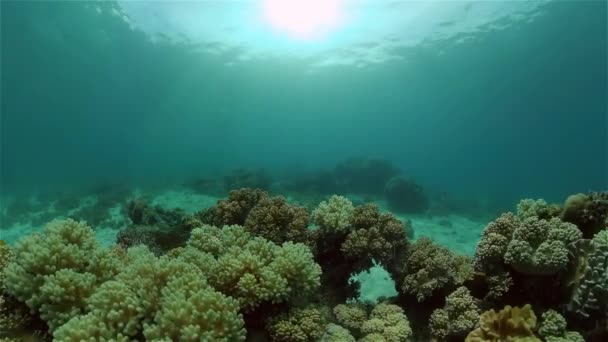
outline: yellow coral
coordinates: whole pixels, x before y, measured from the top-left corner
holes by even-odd
[[[43,233],[30,235],[18,242],[14,250],[15,258],[5,267],[6,292],[28,305],[33,312],[39,311],[52,330],[73,316],[83,311],[86,298],[91,294],[95,287],[116,274],[118,270],[118,261],[109,250],[102,249],[96,240],[94,231],[84,223],[68,219],[66,220],[56,220],[49,223]]]
[[[480,317],[480,327],[474,330],[466,337],[465,342],[500,342],[504,341],[531,342],[538,342],[542,341],[534,334],[537,322],[537,319],[530,305],[528,303],[523,307],[512,307],[508,305],[498,312],[491,310],[482,313]]]

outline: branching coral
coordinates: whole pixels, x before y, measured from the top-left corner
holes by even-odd
[[[460,287],[446,297],[446,303],[444,308],[435,310],[431,316],[429,321],[431,334],[436,341],[444,341],[449,337],[461,340],[479,323],[479,307],[477,306],[475,298],[472,297],[469,290],[465,287]]]
[[[369,319],[362,323],[361,330],[363,337],[358,341],[363,342],[401,342],[412,341],[412,331],[407,318],[403,311],[399,306],[391,304],[382,303],[375,306],[370,314]]]
[[[501,311],[497,312],[493,310],[487,311],[480,315],[479,328],[475,329],[466,337],[465,342],[489,342],[512,341],[541,342],[541,340],[533,333],[536,328],[537,319],[530,305],[526,305],[522,308],[507,305]]]
[[[461,284],[472,276],[472,269],[469,258],[455,255],[448,249],[435,244],[428,237],[422,237],[413,244],[408,250],[405,258],[406,274],[402,282],[402,290],[404,293],[416,296],[418,301],[422,301],[432,296],[433,292],[439,289],[451,286],[457,286]]]
[[[308,214],[305,208],[289,205],[284,197],[277,196],[270,198],[262,198],[250,212],[245,221],[244,228],[254,235],[259,236],[279,244],[287,241],[311,243],[311,235],[308,229]]]
[[[16,256],[5,268],[6,284],[6,291],[21,301],[25,302],[33,311],[40,312],[41,317],[46,320],[51,329],[55,329],[72,316],[84,311],[85,301],[92,292],[95,286],[109,279],[118,272],[118,263],[109,251],[101,249],[96,240],[93,230],[85,224],[68,219],[54,221],[48,224],[43,233],[30,235],[19,242],[14,250]]]
[[[209,208],[197,214],[203,223],[221,227],[225,225],[243,225],[249,213],[260,200],[268,197],[267,193],[258,189],[244,188],[230,191],[228,198],[224,199],[218,201],[217,205]]]
[[[329,317],[329,308],[320,306],[311,305],[301,308],[294,308],[287,314],[280,315],[269,320],[267,329],[271,337],[272,341],[281,342],[313,342],[318,341],[325,334],[325,328],[328,323]]]
[[[312,213],[312,221],[320,227],[323,231],[330,232],[338,232],[347,230],[350,226],[350,222],[354,209],[352,202],[343,196],[334,195],[327,201],[321,202],[317,208]]]
[[[177,257],[156,257],[145,247],[141,246],[130,249],[123,260],[127,265],[116,278],[101,285],[87,301],[87,313],[73,318],[54,332],[54,338],[59,341],[100,340],[131,340],[142,334],[149,340],[172,340],[195,341],[203,340],[224,341],[237,341],[244,340],[244,324],[237,301],[218,292],[206,283],[204,273],[195,265]]]

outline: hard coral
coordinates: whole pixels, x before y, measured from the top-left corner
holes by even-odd
[[[507,306],[497,313],[493,310],[487,311],[481,314],[478,328],[469,333],[464,342],[489,342],[512,341],[541,342],[541,340],[533,333],[536,328],[537,319],[530,305],[525,305],[523,308]]]
[[[193,248],[200,252],[211,255],[213,258],[199,265],[208,276],[209,283],[218,290],[237,299],[243,309],[249,310],[254,309],[263,302],[284,302],[296,297],[309,294],[319,286],[320,268],[313,260],[313,256],[309,248],[302,244],[289,242],[279,246],[260,237],[253,237],[241,227],[235,226],[220,228],[207,226],[193,230],[191,239],[182,254]]]
[[[520,273],[536,275],[550,275],[566,268],[570,259],[571,245],[582,238],[582,233],[572,224],[564,222],[556,217],[546,220],[530,214],[523,220],[510,213],[505,213],[486,227],[477,246],[475,257],[475,266],[477,271],[486,272],[501,272],[504,264],[508,264]]]
[[[351,201],[345,197],[336,195],[333,195],[326,201],[321,202],[317,208],[312,213],[312,221],[320,227],[320,229],[326,232],[338,232],[347,230],[350,226],[350,221],[354,211],[354,207]]]
[[[568,265],[569,259],[569,245],[574,242],[582,238],[582,234],[575,225],[563,222],[558,218],[553,218],[549,220],[539,219],[535,217],[530,217],[520,222],[514,232],[504,257],[505,262],[521,273],[528,274],[552,274],[563,269]]]
[[[595,235],[591,242],[591,252],[585,265],[584,273],[580,282],[574,292],[570,308],[580,316],[589,319],[592,313],[603,313],[604,318],[607,316],[608,304],[608,230],[602,230]]]
[[[435,291],[448,287],[457,286],[461,284],[472,276],[472,267],[471,262],[468,258],[455,255],[448,249],[435,244],[428,237],[422,237],[409,247],[405,257],[406,274],[402,282],[402,291],[407,294],[414,295],[420,302],[432,296]]]
[[[244,188],[230,191],[228,198],[226,199],[219,200],[216,205],[197,214],[203,223],[213,225],[219,227],[226,225],[243,225],[253,207],[261,200],[268,197],[267,193],[259,189]]]
[[[95,286],[109,279],[118,272],[118,263],[109,251],[102,249],[97,243],[93,230],[86,224],[69,219],[50,222],[42,234],[33,234],[21,240],[14,249],[15,257],[6,267],[5,272],[6,292],[27,304],[33,312],[39,312],[53,330],[73,316],[84,311],[85,301],[92,292]]]
[[[318,341],[325,334],[325,328],[328,323],[329,317],[329,312],[328,308],[320,306],[310,305],[305,307],[292,309],[288,314],[284,314],[271,318],[267,324],[269,333],[272,341],[283,342],[313,342]]]
[[[565,203],[562,218],[565,222],[569,222],[575,224],[583,232],[583,236],[588,239],[593,237],[599,231],[605,227],[605,222],[608,218],[608,192],[599,192],[595,193],[585,194],[580,193],[568,197]]]
[[[364,269],[370,267],[372,259],[386,267],[407,247],[407,241],[406,228],[404,224],[391,214],[381,214],[378,207],[373,204],[367,204],[355,208],[351,220],[352,229],[341,246],[341,250],[347,258],[355,259],[361,261]]]
[[[491,223],[483,230],[482,235],[477,245],[474,259],[475,269],[480,272],[487,271],[491,271],[502,266],[504,254],[507,252],[508,245],[512,237],[513,233],[520,223],[514,214],[510,213],[505,213]]]
[[[209,285],[202,270],[198,266],[178,257],[156,257],[144,246],[130,248],[123,260],[125,266],[115,279],[107,282],[97,288],[87,301],[87,313],[73,318],[53,332],[57,341],[76,341],[93,339],[103,341],[124,341],[138,339],[145,337],[149,340],[172,340],[195,341],[203,340],[224,341],[243,341],[245,335],[243,318],[239,313],[240,308],[237,301],[218,292]]]
[[[444,308],[435,310],[431,316],[429,321],[431,334],[436,341],[444,341],[449,337],[457,340],[461,340],[479,323],[479,308],[475,299],[471,295],[469,291],[466,287],[460,287],[446,297],[446,303]]]
[[[407,318],[403,311],[399,306],[391,304],[382,303],[375,306],[370,314],[369,319],[362,323],[361,330],[363,337],[358,341],[365,342],[379,342],[383,341],[390,342],[412,341],[412,331]]]
[[[584,342],[584,338],[577,332],[566,331],[567,323],[564,317],[554,310],[550,309],[543,313],[540,326],[537,332],[548,342],[556,342],[560,341],[564,342],[568,341],[573,342]]]
[[[532,199],[522,199],[517,205],[517,216],[522,219],[525,219],[531,217],[536,217],[540,219],[548,220],[554,217],[560,217],[563,209],[559,205],[553,204],[548,204],[545,200],[541,199],[534,200]]]
[[[289,205],[284,197],[278,196],[270,198],[262,198],[250,212],[244,224],[244,228],[254,235],[259,236],[279,244],[283,243],[287,241],[300,242],[311,244],[311,235],[307,228],[308,224],[308,214],[305,208]]]
[[[348,330],[336,324],[331,323],[326,326],[324,335],[321,337],[320,342],[355,342],[355,338],[352,336]]]
[[[360,304],[340,304],[334,307],[333,312],[337,320],[340,325],[349,329],[350,330],[358,333],[360,328],[364,321],[366,321],[368,317],[368,313],[366,307]]]

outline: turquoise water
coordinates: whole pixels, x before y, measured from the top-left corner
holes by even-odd
[[[346,195],[356,206],[371,201],[412,227],[411,241],[426,236],[455,253],[473,256],[484,227],[502,212],[514,211],[520,198],[541,198],[561,205],[571,194],[608,190],[608,67],[607,5],[605,1],[312,1],[293,12],[274,1],[23,1],[1,0],[0,238],[12,246],[22,237],[41,230],[53,217],[87,220],[103,246],[114,246],[119,232],[135,224],[126,203],[139,198],[168,210],[178,208],[193,216],[228,196],[228,191],[243,187],[260,187],[310,211],[334,193]],[[399,288],[381,267],[359,274],[365,301],[398,294]],[[408,204],[405,209],[390,198],[389,180],[399,174],[417,185],[410,198],[397,191]],[[378,168],[364,169],[375,161]]]

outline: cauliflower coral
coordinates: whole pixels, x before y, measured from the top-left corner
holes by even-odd
[[[23,302],[34,312],[39,312],[42,319],[47,322],[52,331],[74,315],[84,312],[86,300],[98,285],[114,276],[118,271],[118,263],[109,251],[101,248],[96,240],[94,231],[84,223],[68,219],[50,222],[42,234],[33,234],[18,242],[14,249],[15,257],[5,268],[6,292]]]
[[[321,202],[317,208],[312,213],[312,221],[316,224],[323,230],[327,232],[338,232],[347,230],[350,225],[350,221],[353,214],[354,208],[352,202],[343,196],[333,195],[326,201]]]
[[[432,242],[428,237],[423,237],[418,240],[408,249],[404,262],[406,271],[402,281],[402,291],[407,294],[414,295],[420,302],[432,296],[436,290],[450,286],[456,286],[461,284],[472,276],[472,264],[468,257],[456,255],[447,249]]]
[[[469,290],[465,287],[460,287],[446,297],[446,303],[444,308],[435,310],[430,318],[430,326],[431,334],[437,341],[443,341],[450,337],[455,338],[460,340],[478,324],[479,318],[479,308],[476,303]]]
[[[475,262],[476,268],[481,271],[492,271],[501,269],[503,262],[522,274],[541,275],[548,275],[553,274],[565,268],[569,263],[570,245],[582,238],[582,233],[575,225],[561,221],[559,218],[555,217],[545,220],[532,215],[522,219],[510,213],[506,213],[488,225],[484,231],[476,249]]]
[[[358,341],[363,342],[404,342],[412,340],[412,331],[407,318],[403,311],[399,306],[391,304],[382,303],[375,306],[370,314],[369,319],[362,323],[361,330],[363,337]]]
[[[195,249],[194,253],[199,252],[208,255],[203,259],[199,257],[194,259],[204,260],[200,265],[212,286],[223,293],[236,298],[243,309],[252,309],[264,302],[283,302],[295,297],[310,294],[319,286],[321,270],[319,265],[314,262],[312,253],[306,245],[289,242],[279,246],[260,237],[254,237],[239,226],[227,226],[222,229],[210,226],[193,229],[191,238],[181,255],[185,258],[189,258],[190,249]]]

